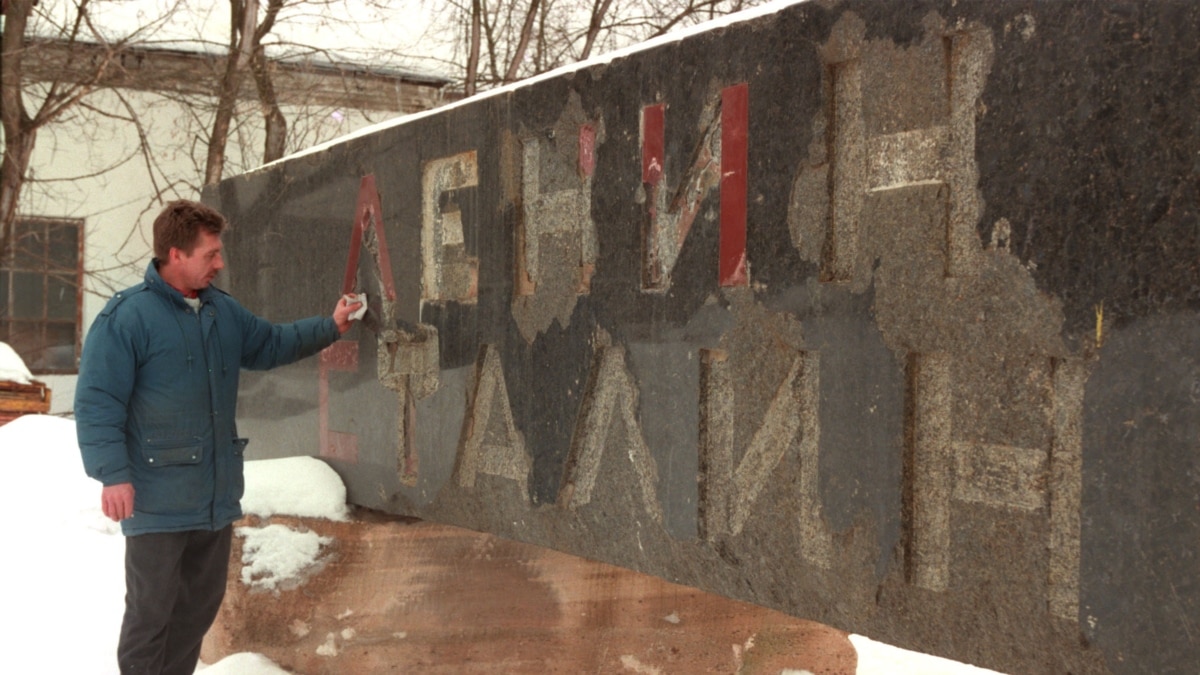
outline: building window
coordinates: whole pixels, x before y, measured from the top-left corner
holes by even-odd
[[[68,374],[77,372],[82,300],[82,221],[44,218],[23,218],[15,224],[14,245],[6,259],[0,261],[0,340],[9,344],[22,358],[33,374]]]

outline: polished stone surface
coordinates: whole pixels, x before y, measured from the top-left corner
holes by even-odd
[[[463,102],[223,182],[204,197],[231,218],[225,287],[264,316],[284,321],[322,311],[344,290],[371,294],[369,317],[318,360],[244,380],[240,424],[259,456],[293,453],[322,455],[340,472],[356,505],[483,531],[616,564],[900,645],[1009,672],[1191,673],[1200,655],[1200,231],[1196,215],[1200,175],[1200,5],[1190,2],[860,2],[806,2]]]

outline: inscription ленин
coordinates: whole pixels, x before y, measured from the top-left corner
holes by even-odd
[[[847,13],[819,49],[825,75],[823,118],[814,121],[814,139],[797,173],[787,215],[793,243],[804,259],[818,265],[818,280],[862,293],[872,284],[875,261],[893,254],[879,245],[882,235],[866,217],[872,205],[905,190],[936,190],[937,198],[927,217],[935,223],[939,241],[926,262],[937,282],[969,284],[984,263],[976,227],[982,208],[974,155],[976,106],[992,59],[991,35],[983,30],[948,29],[931,14],[925,41],[910,48],[868,39],[862,22]],[[955,374],[961,355],[889,327],[885,329],[907,373],[902,514],[906,580],[923,590],[944,591],[953,585],[954,555],[951,535],[956,503],[982,504],[1001,518],[1015,512],[1044,515],[1048,524],[1048,612],[1073,621],[1078,613],[1079,519],[1083,366],[1075,361],[1045,354],[1051,384],[1046,388],[1045,446],[1003,438],[966,438],[969,413],[956,412]],[[829,568],[838,549],[822,511],[820,473],[821,352],[792,346],[784,372],[745,448],[734,448],[732,369],[722,349],[700,349],[698,519],[703,540],[740,536],[762,504],[759,496],[784,457],[794,458],[798,470],[795,535],[801,558],[814,567]],[[601,115],[585,114],[573,96],[554,134],[526,134],[517,143],[522,182],[514,261],[513,318],[530,344],[556,319],[565,326],[580,296],[588,294],[602,245],[591,212],[597,153],[605,132]],[[689,163],[680,178],[668,176],[664,135],[670,109],[661,102],[642,108],[640,118],[641,171],[641,236],[642,292],[669,293],[680,252],[706,200],[719,198],[720,255],[714,292],[750,284],[751,264],[746,249],[751,84],[743,82],[720,88],[701,113]],[[570,511],[591,505],[603,456],[627,457],[636,483],[629,488],[651,522],[663,522],[658,469],[639,417],[639,387],[621,344],[598,345],[558,490],[557,506]],[[478,294],[479,258],[470,252],[456,195],[479,185],[481,168],[474,150],[425,162],[422,175],[421,298],[424,304],[473,304]],[[483,345],[459,449],[455,486],[472,491],[480,474],[515,481],[527,497],[532,462],[509,402],[500,352]],[[437,386],[437,332],[395,331],[390,320],[379,333],[379,378],[399,398],[399,465],[409,483],[417,471],[420,449],[413,447],[414,400]],[[904,59],[926,78],[937,99],[934,118],[915,125],[907,112],[883,110],[867,91],[886,81],[879,69],[886,60]],[[327,388],[322,388],[322,453],[352,462],[353,439],[327,428]],[[322,378],[349,365],[333,358],[322,361]]]

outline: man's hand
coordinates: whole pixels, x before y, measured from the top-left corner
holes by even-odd
[[[133,515],[134,495],[134,489],[131,483],[121,483],[103,487],[101,499],[103,513],[112,520],[118,522]]]
[[[351,314],[362,306],[362,302],[357,302],[349,303],[344,296],[338,302],[333,313],[333,318],[340,334],[344,334],[351,327],[352,322],[349,318]]]

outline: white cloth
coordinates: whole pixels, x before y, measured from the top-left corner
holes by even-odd
[[[368,308],[367,299],[367,293],[358,293],[360,294],[348,293],[343,296],[348,304],[353,304],[357,302],[362,302],[361,306],[350,314],[348,318],[352,321],[359,320],[364,316]]]

